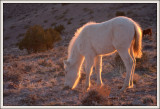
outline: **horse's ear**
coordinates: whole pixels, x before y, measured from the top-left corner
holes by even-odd
[[[70,63],[66,60],[63,61],[64,65],[69,65]]]

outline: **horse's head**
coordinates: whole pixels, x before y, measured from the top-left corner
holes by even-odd
[[[64,61],[65,76],[65,81],[64,85],[67,86],[68,86],[73,89],[75,88],[78,82],[79,78],[79,74],[77,69],[75,65],[76,64],[71,64],[71,62],[67,60]]]

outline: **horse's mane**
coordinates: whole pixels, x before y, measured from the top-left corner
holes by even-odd
[[[79,28],[78,28],[74,35],[74,38],[73,36],[69,44],[68,51],[68,57],[70,57],[72,51],[71,51],[73,47],[76,40],[80,34],[81,32],[84,28],[85,27],[88,25],[95,24],[97,23],[95,22],[89,22],[85,24],[81,27]]]

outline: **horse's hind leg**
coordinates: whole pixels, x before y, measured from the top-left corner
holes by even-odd
[[[101,79],[102,65],[102,56],[96,56],[95,59],[95,69],[97,76],[97,85],[99,86],[103,85],[102,79]]]
[[[134,57],[134,52],[132,47],[131,45],[130,52],[130,56],[132,57],[133,63],[131,74],[130,79],[129,88],[133,88],[133,79],[135,70],[136,62],[135,55]]]
[[[128,49],[124,49],[122,50],[118,50],[119,54],[123,61],[125,65],[127,73],[126,76],[123,86],[120,91],[120,92],[125,90],[129,85],[129,82],[132,70],[133,62],[132,57],[131,57]]]
[[[85,56],[86,64],[85,68],[86,72],[86,81],[85,88],[88,90],[90,86],[90,77],[92,73],[93,66],[94,62],[94,57],[92,56]]]

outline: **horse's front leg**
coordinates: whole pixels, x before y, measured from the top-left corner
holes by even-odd
[[[90,77],[92,73],[93,66],[94,62],[94,57],[88,56],[86,58],[85,56],[86,64],[85,68],[86,70],[86,81],[85,88],[88,90],[90,87]]]
[[[95,59],[95,69],[97,76],[97,84],[98,86],[102,86],[103,84],[101,77],[102,67],[102,56],[96,56]]]

